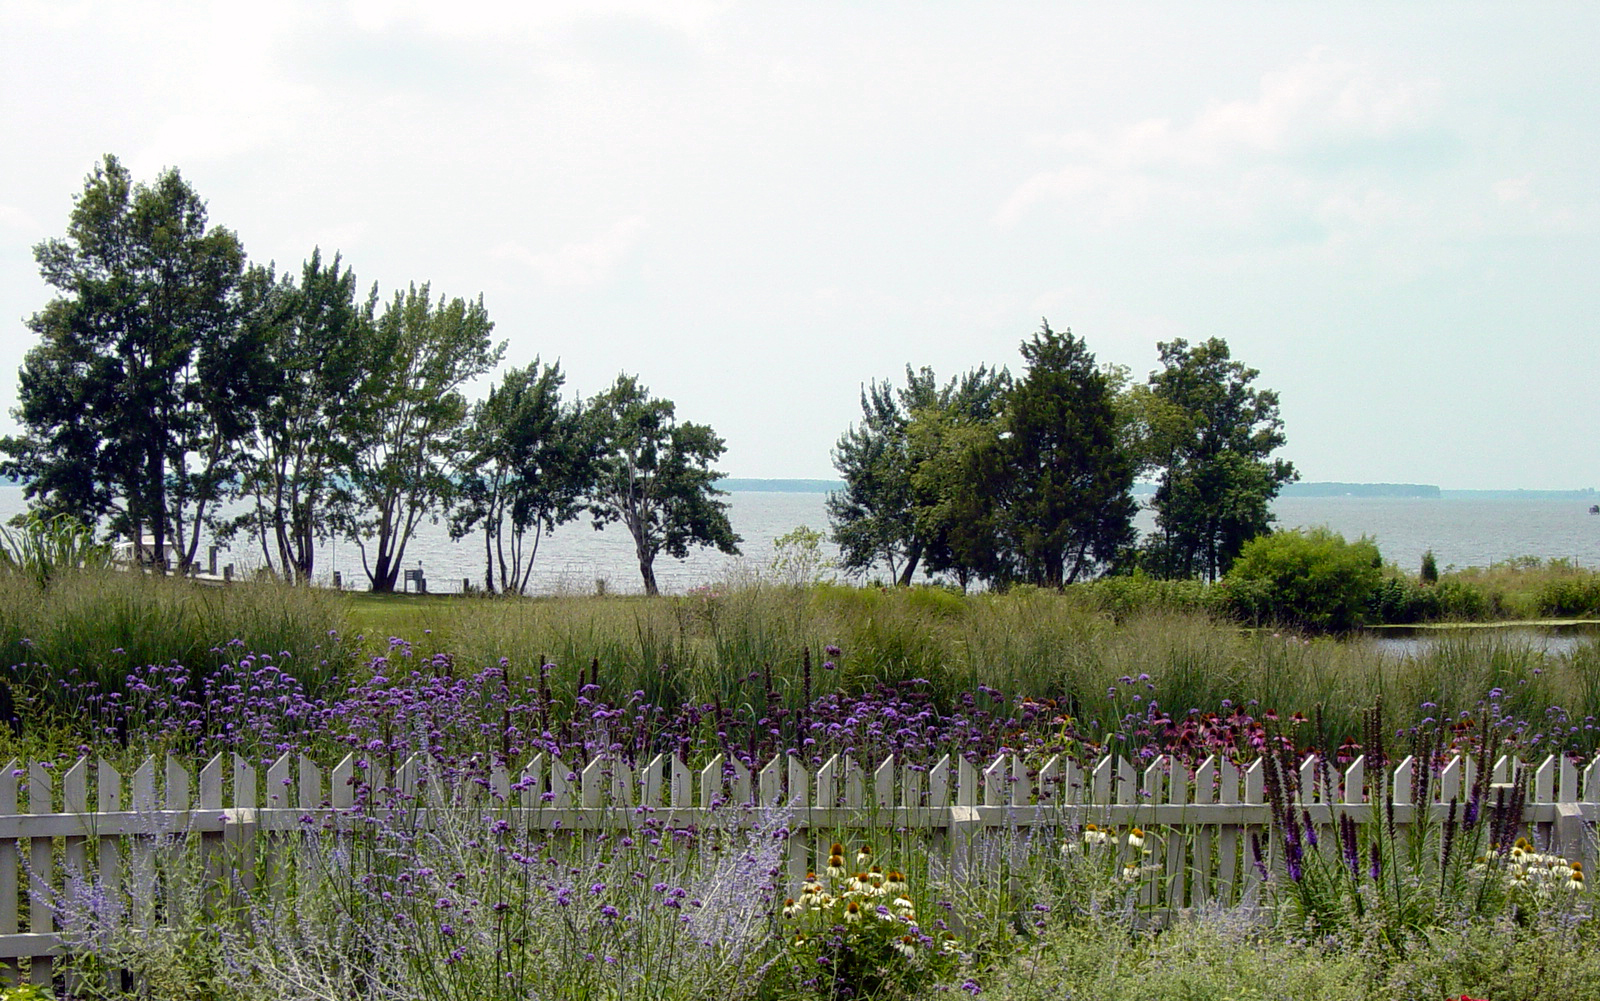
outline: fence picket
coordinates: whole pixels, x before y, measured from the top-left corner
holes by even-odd
[[[1049,757],[1033,771],[1025,756],[1010,752],[979,762],[947,755],[925,770],[889,755],[869,769],[850,756],[831,757],[811,775],[798,755],[774,757],[758,769],[718,756],[694,770],[670,753],[637,767],[606,757],[592,759],[576,775],[561,759],[535,755],[514,784],[508,769],[495,765],[486,785],[464,780],[452,787],[439,779],[427,757],[408,758],[396,771],[395,787],[416,791],[421,776],[430,806],[475,809],[486,797],[528,808],[514,822],[584,844],[576,828],[634,825],[634,808],[668,806],[683,813],[673,823],[699,824],[716,805],[791,804],[784,868],[794,884],[825,865],[827,844],[837,838],[851,860],[871,829],[894,827],[897,840],[922,832],[956,877],[977,860],[984,830],[1015,826],[1045,830],[1095,820],[1118,830],[1119,859],[1150,870],[1137,896],[1141,907],[1168,914],[1212,903],[1230,906],[1261,883],[1251,839],[1259,840],[1268,866],[1275,849],[1262,760],[1243,766],[1213,755],[1190,771],[1182,761],[1165,755],[1142,767],[1115,755],[1085,765],[1065,756]],[[317,868],[279,839],[304,839],[309,851],[323,851],[339,813],[354,808],[378,777],[349,754],[329,768],[326,788],[322,767],[308,756],[282,756],[266,765],[263,782],[250,760],[236,754],[191,765],[175,755],[145,758],[127,780],[107,762],[80,759],[58,775],[49,762],[11,763],[0,774],[0,819],[11,824],[0,844],[0,935],[29,956],[0,956],[39,980],[54,972],[54,896],[66,891],[68,874],[88,874],[93,859],[99,888],[131,899],[131,920],[153,928],[266,880],[265,893],[316,892]],[[1445,762],[1425,800],[1412,789],[1426,763],[1405,758],[1369,790],[1365,757],[1339,770],[1311,756],[1294,765],[1300,791],[1293,809],[1306,812],[1334,846],[1341,814],[1384,822],[1383,793],[1392,794],[1397,826],[1441,819],[1472,790],[1478,767],[1507,783],[1530,767],[1525,817],[1543,847],[1588,858],[1600,801],[1600,756],[1579,765],[1555,755],[1528,766],[1506,756],[1491,764],[1460,755]],[[1143,850],[1130,847],[1127,836],[1136,825],[1145,831]],[[423,824],[439,822],[432,808],[416,815]],[[24,900],[28,905],[28,935],[19,928]],[[202,868],[189,861],[198,841]],[[749,822],[749,811],[733,811],[738,823]]]

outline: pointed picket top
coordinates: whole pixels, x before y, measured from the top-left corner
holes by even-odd
[[[189,809],[192,802],[192,778],[184,762],[175,755],[169,754],[165,758],[164,777],[164,803],[167,810],[180,811]]]
[[[1392,794],[1392,800],[1395,805],[1407,805],[1412,803],[1412,782],[1417,762],[1413,757],[1408,755],[1395,767]]]
[[[863,768],[853,755],[846,754],[844,758],[844,807],[861,810],[865,805],[865,778]]]
[[[218,752],[203,765],[198,775],[196,804],[200,810],[212,811],[223,809],[224,777],[224,761],[222,753]]]
[[[324,800],[322,771],[317,765],[315,761],[302,753],[298,758],[298,795],[297,806],[303,810],[321,807]]]
[[[157,797],[156,766],[154,756],[149,756],[144,759],[132,777],[132,801],[129,808],[137,812],[153,811],[160,808],[160,801]]]
[[[731,794],[732,802],[739,805],[748,805],[751,801],[751,772],[749,767],[736,757],[730,757],[729,764],[732,773],[731,784]]]
[[[1228,758],[1223,758],[1219,764],[1218,787],[1218,802],[1226,804],[1233,804],[1241,802],[1241,772],[1236,763]]]
[[[523,768],[516,784],[520,787],[519,800],[522,808],[528,810],[538,810],[543,808],[545,804],[543,797],[545,791],[544,776],[546,756],[541,752],[534,755]]]
[[[831,809],[837,805],[837,772],[840,766],[838,755],[832,755],[816,771],[814,806],[823,809]]]
[[[610,762],[597,755],[584,768],[580,777],[580,802],[583,807],[592,809],[603,807],[607,781],[606,773]]]
[[[927,805],[932,808],[941,809],[947,808],[950,802],[951,780],[951,755],[945,754],[928,771],[928,796]]]
[[[983,790],[983,806],[999,807],[1008,805],[1007,797],[1010,759],[1002,753],[982,771]]]
[[[396,771],[395,782],[396,794],[402,799],[408,801],[414,801],[418,794],[421,781],[421,765],[418,754],[407,755]]]
[[[801,809],[808,805],[811,791],[811,777],[800,755],[787,755],[786,763],[788,799],[787,804]]]
[[[757,795],[759,805],[765,807],[783,805],[782,786],[784,758],[780,755],[772,758],[759,772],[757,783]]]
[[[1582,800],[1586,802],[1600,802],[1600,752],[1583,770],[1582,785],[1583,791]]]
[[[1192,781],[1194,803],[1202,805],[1210,804],[1216,801],[1217,759],[1214,754],[1206,757],[1196,769]]]
[[[722,783],[723,755],[716,754],[698,771],[699,805],[703,808],[711,808],[716,801],[721,799]]]
[[[1476,778],[1478,773],[1479,763],[1470,755],[1463,755],[1461,772],[1462,778],[1462,792],[1463,798],[1470,798],[1472,792],[1476,787]]]
[[[901,798],[900,805],[907,808],[920,808],[923,804],[923,797],[926,787],[926,773],[907,764],[902,770],[900,794]]]
[[[1160,802],[1164,797],[1165,785],[1167,777],[1167,762],[1164,756],[1157,755],[1144,770],[1139,791],[1141,798],[1148,798],[1152,803]]]
[[[693,774],[686,763],[676,755],[669,756],[671,775],[669,785],[669,793],[672,808],[688,808],[693,806]]]
[[[1265,769],[1262,759],[1256,758],[1245,770],[1242,777],[1242,802],[1247,804],[1258,805],[1266,802],[1264,786]]]
[[[874,805],[879,808],[886,808],[894,806],[895,764],[895,757],[889,754],[873,773],[873,785]]]
[[[1531,802],[1540,803],[1552,803],[1555,799],[1555,784],[1557,772],[1556,758],[1551,754],[1542,761],[1535,772],[1534,779],[1530,787]]]
[[[293,806],[291,789],[292,779],[291,775],[292,761],[290,753],[286,752],[268,766],[264,806],[268,808],[287,808]]]
[[[570,767],[558,756],[552,755],[549,760],[548,770],[552,797],[550,805],[560,809],[572,806],[572,786],[577,777]]]
[[[49,814],[54,812],[53,799],[53,770],[40,762],[31,762],[28,767],[28,781],[27,785],[28,801],[27,812],[34,814]]]
[[[1496,761],[1491,776],[1491,784],[1508,784],[1514,781],[1516,767],[1516,763],[1510,756],[1502,755]]]
[[[614,761],[610,781],[611,803],[618,808],[630,808],[636,805],[634,796],[636,789],[633,769],[626,761],[619,758]]]
[[[511,801],[511,787],[512,783],[507,763],[503,760],[498,760],[492,765],[489,780],[489,788],[496,805],[509,805]]]
[[[1090,803],[1097,806],[1110,804],[1112,800],[1112,791],[1114,764],[1113,756],[1105,755],[1097,762],[1093,770]]]
[[[956,759],[957,782],[956,795],[957,806],[974,807],[979,804],[980,775],[977,769],[966,757],[958,755]]]
[[[257,771],[245,757],[235,751],[232,756],[233,786],[233,803],[236,808],[253,809],[258,805]]]
[[[1461,775],[1463,758],[1459,755],[1454,755],[1440,771],[1436,787],[1437,793],[1436,800],[1441,803],[1448,803],[1453,800],[1459,801],[1461,797],[1462,786]]]
[[[1303,805],[1309,805],[1324,801],[1324,795],[1320,795],[1317,756],[1309,753],[1301,762],[1298,768],[1298,773],[1300,797],[1299,801]]]
[[[356,773],[354,753],[348,753],[331,769],[330,778],[329,803],[334,809],[348,810],[354,805]]]
[[[1190,802],[1191,785],[1187,768],[1182,761],[1170,756],[1166,758],[1167,803],[1182,807]],[[1177,848],[1178,842],[1174,838],[1172,847]]]
[[[121,801],[122,775],[110,762],[103,760],[97,761],[96,776],[97,807],[100,812],[112,812],[119,811],[122,805]]]
[[[62,782],[63,798],[63,809],[67,814],[84,814],[89,812],[88,795],[88,783],[89,761],[86,757],[81,757],[64,773]]]
[[[1118,805],[1139,805],[1140,799],[1139,776],[1133,764],[1125,758],[1118,756],[1116,762],[1115,796]]]
[[[665,778],[668,767],[668,756],[659,752],[641,771],[637,778],[639,793],[638,805],[653,808],[661,805],[661,796],[665,783]]]
[[[1036,776],[1037,801],[1039,805],[1061,805],[1067,801],[1062,762],[1063,756],[1058,754],[1050,757],[1039,769]]]
[[[1343,790],[1342,803],[1349,805],[1358,805],[1366,803],[1365,786],[1365,755],[1358,755],[1345,770],[1343,780]]]
[[[17,759],[13,758],[5,764],[0,772],[0,814],[16,814],[18,810],[18,790],[21,767]]]
[[[1027,806],[1033,801],[1033,784],[1026,767],[1020,755],[1012,754],[1010,758],[1011,780],[1011,786],[1009,797],[1014,806]]]

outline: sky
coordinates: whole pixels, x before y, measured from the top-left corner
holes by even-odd
[[[175,166],[257,261],[296,269],[314,248],[337,253],[386,298],[413,281],[447,296],[483,297],[510,364],[559,360],[573,392],[591,396],[625,370],[727,439],[721,469],[738,477],[833,477],[830,448],[860,412],[861,384],[927,365],[944,378],[985,363],[1022,370],[1018,347],[1046,318],[1142,379],[1156,366],[1158,341],[1219,337],[1280,396],[1289,457],[1307,480],[1434,483],[1447,488],[1558,489],[1600,486],[1595,325],[1600,314],[1600,4],[1480,3],[726,3],[697,0],[181,3],[0,0],[0,412],[16,406],[14,373],[35,339],[24,322],[53,296],[33,262],[33,245],[64,234],[74,195],[103,154],[115,153],[140,181]]]

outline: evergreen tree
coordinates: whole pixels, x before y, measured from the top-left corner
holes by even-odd
[[[1270,457],[1285,441],[1276,393],[1251,386],[1260,372],[1232,359],[1226,342],[1215,338],[1194,346],[1180,339],[1158,345],[1163,368],[1149,377],[1150,390],[1174,417],[1165,421],[1149,447],[1154,464],[1160,470],[1158,488],[1151,505],[1156,512],[1157,532],[1147,548],[1146,559],[1152,570],[1165,576],[1216,579],[1225,573],[1246,542],[1271,530],[1270,504],[1284,484],[1298,478],[1291,462]]]

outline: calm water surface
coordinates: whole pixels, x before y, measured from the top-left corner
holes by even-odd
[[[1354,498],[1297,498],[1278,499],[1273,512],[1285,527],[1324,525],[1350,538],[1373,535],[1386,559],[1414,572],[1425,550],[1433,549],[1440,566],[1481,566],[1517,555],[1572,559],[1587,566],[1600,566],[1600,516],[1588,515],[1586,504],[1575,501]],[[764,568],[772,557],[772,540],[802,524],[826,531],[825,493],[736,492],[728,496],[732,526],[744,539],[741,558],[699,550],[683,561],[659,557],[654,568],[663,591],[679,592]],[[530,587],[535,593],[592,592],[600,581],[613,593],[642,590],[630,536],[616,524],[598,532],[582,521],[563,526],[541,542]],[[460,591],[464,577],[482,583],[484,559],[481,537],[453,543],[442,524],[424,523],[405,551],[404,566],[423,569],[432,591]],[[318,574],[327,582],[335,569],[342,573],[346,587],[365,586],[359,551],[352,542],[325,544],[317,551]],[[233,562],[241,571],[263,564],[261,552],[237,539],[219,562]],[[21,487],[0,487],[0,520],[24,509]],[[1142,510],[1135,524],[1144,532],[1154,529],[1153,515]]]

